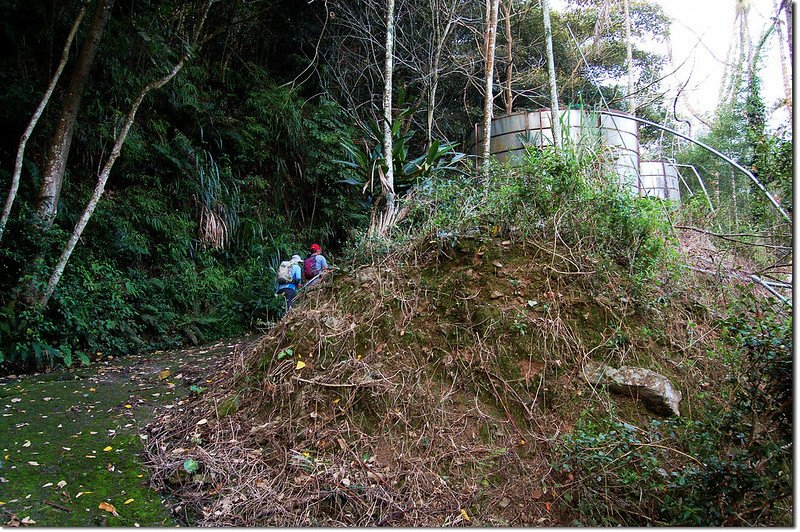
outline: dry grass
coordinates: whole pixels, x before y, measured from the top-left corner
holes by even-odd
[[[580,368],[589,357],[612,363],[646,359],[664,369],[684,390],[714,333],[702,328],[700,338],[666,325],[659,342],[635,338],[643,313],[606,296],[586,297],[598,282],[591,273],[577,275],[562,251],[556,252],[480,239],[467,246],[454,248],[418,247],[325,283],[307,293],[286,318],[261,339],[239,353],[213,386],[181,412],[168,412],[148,427],[146,450],[153,485],[179,496],[181,514],[194,526],[361,526],[558,525],[567,523],[568,508],[554,487],[561,482],[549,465],[558,436],[570,430],[582,410],[611,408],[612,398],[586,386],[579,378]],[[609,343],[621,329],[636,339],[622,346]],[[181,472],[188,457],[202,464],[195,475]],[[693,364],[663,354],[665,345]],[[700,321],[687,310],[681,319]]]

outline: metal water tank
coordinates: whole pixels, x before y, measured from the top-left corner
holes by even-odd
[[[525,144],[541,147],[553,145],[552,112],[548,108],[531,111],[522,111],[497,118],[492,121],[490,152],[500,163],[522,158],[525,153]],[[589,118],[587,113],[580,109],[564,109],[559,112],[562,129],[562,137],[568,142],[578,143],[585,137],[588,130],[592,129],[594,125]],[[476,124],[472,134],[473,146],[473,152],[479,155],[481,144],[483,140],[483,131],[482,124]]]
[[[503,163],[515,158],[521,158],[526,151],[518,136],[526,134],[528,119],[528,111],[521,111],[516,113],[493,119],[491,129],[490,152],[498,162]],[[475,153],[480,155],[484,135],[482,124],[476,124],[474,131]]]
[[[656,197],[680,203],[680,193],[678,169],[674,164],[663,160],[655,161],[640,161],[641,196],[645,196]]]
[[[610,152],[612,171],[619,177],[621,185],[629,187],[634,194],[638,194],[640,190],[639,175],[639,123],[624,113],[607,111],[599,111],[597,118],[602,144],[608,148]]]

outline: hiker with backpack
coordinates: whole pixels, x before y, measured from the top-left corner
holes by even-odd
[[[321,253],[321,248],[319,244],[313,243],[310,248],[312,253],[303,261],[303,274],[306,287],[307,286],[311,286],[319,281],[319,280],[329,269],[326,258]]]
[[[302,280],[302,272],[299,264],[304,260],[298,255],[293,255],[290,260],[281,262],[278,269],[278,285],[276,293],[282,295],[286,298],[287,310],[291,308],[292,304]]]

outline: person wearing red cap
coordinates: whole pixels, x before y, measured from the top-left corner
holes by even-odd
[[[328,269],[328,265],[326,259],[321,253],[321,246],[314,242],[310,247],[311,253],[305,260],[303,266],[303,271],[307,286],[315,284],[323,273]]]

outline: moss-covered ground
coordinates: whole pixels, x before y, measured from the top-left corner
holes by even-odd
[[[134,527],[175,526],[172,512],[149,485],[148,472],[141,460],[142,443],[139,429],[152,419],[157,409],[180,409],[192,386],[206,387],[209,369],[235,348],[236,342],[223,342],[210,346],[181,351],[162,352],[120,359],[108,357],[93,366],[0,380],[0,514],[7,525],[34,523],[38,526],[119,526]]]

